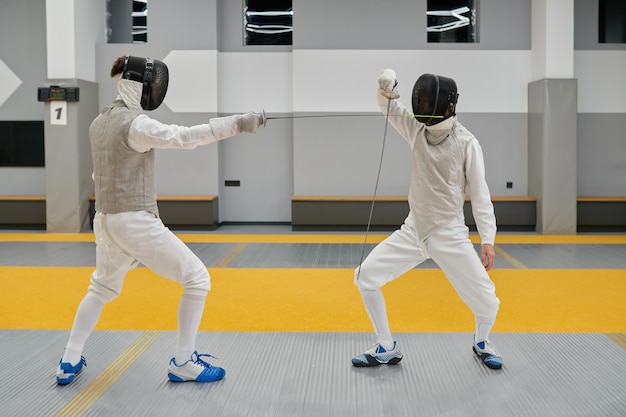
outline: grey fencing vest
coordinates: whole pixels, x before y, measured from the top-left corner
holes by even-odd
[[[139,115],[129,110],[122,100],[115,100],[111,105],[103,109],[90,126],[89,132],[92,154],[95,185],[96,211],[104,213],[115,213],[144,210],[158,216],[154,168],[154,148],[144,153],[137,152],[128,146],[128,134],[132,121]]]

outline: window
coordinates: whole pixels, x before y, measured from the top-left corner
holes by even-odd
[[[44,136],[44,121],[0,121],[0,166],[11,167],[41,167],[45,166]]]
[[[427,34],[429,43],[441,43],[445,42],[454,43],[472,43],[477,42],[476,25],[476,11],[475,4],[476,0],[427,0]]]
[[[133,0],[132,25],[132,33],[133,43],[147,43],[147,0]]]
[[[599,0],[599,36],[598,43],[626,43],[626,2],[623,0]]]
[[[291,0],[244,0],[244,45],[292,45],[292,25],[293,13]]]

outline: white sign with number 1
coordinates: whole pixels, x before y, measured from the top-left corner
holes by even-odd
[[[50,107],[51,111],[50,116],[50,121],[51,125],[67,125],[67,101],[52,101]]]

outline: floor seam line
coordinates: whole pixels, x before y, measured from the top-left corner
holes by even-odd
[[[233,260],[248,246],[248,243],[238,243],[234,248],[215,265],[215,268],[224,268],[228,267]]]
[[[145,331],[124,351],[106,368],[60,410],[54,416],[62,417],[81,416],[107,392],[108,390],[141,355],[154,343],[161,333],[160,331]]]
[[[607,336],[613,341],[620,346],[625,350],[626,350],[626,334],[624,333],[606,333]]]
[[[499,245],[497,245],[494,247],[496,254],[497,254],[512,265],[513,266],[518,269],[529,269],[526,265],[521,262],[511,255]]]

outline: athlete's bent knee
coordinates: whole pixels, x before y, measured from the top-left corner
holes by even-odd
[[[114,300],[120,295],[120,291],[97,284],[91,284],[88,288],[88,293],[101,301],[105,304]]]
[[[203,268],[198,270],[186,280],[181,283],[183,287],[186,294],[189,294],[205,296],[210,291],[211,287],[210,275],[207,269],[203,267]]]
[[[374,280],[372,276],[368,272],[368,268],[363,268],[363,264],[362,266],[356,268],[354,272],[354,283],[359,289],[364,290],[375,290],[379,289],[382,285],[378,280]]]
[[[479,316],[488,317],[496,317],[499,309],[500,302],[498,298],[494,296],[493,298],[490,298],[475,309],[474,313]]]

